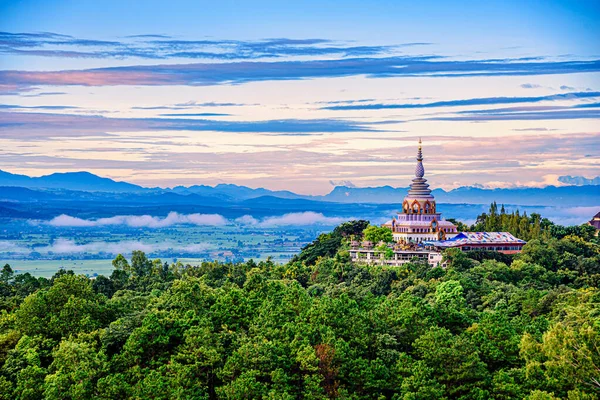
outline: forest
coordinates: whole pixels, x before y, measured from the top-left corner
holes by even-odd
[[[482,399],[579,400],[600,398],[600,246],[588,228],[562,228],[545,223],[541,218],[501,216],[508,214],[491,212],[476,221],[483,226],[510,224],[530,236],[522,253],[510,258],[494,253],[465,253],[455,249],[446,251],[447,268],[434,268],[416,261],[400,267],[354,265],[347,252],[349,238],[360,237],[369,226],[368,221],[350,221],[319,237],[286,265],[270,261],[234,263],[205,262],[197,266],[151,260],[137,250],[130,259],[118,255],[112,275],[90,278],[60,269],[50,280],[16,273],[6,264],[0,274],[0,399]]]

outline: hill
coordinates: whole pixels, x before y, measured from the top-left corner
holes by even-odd
[[[5,171],[0,170],[0,186],[16,186],[29,188],[61,189],[106,192],[134,192],[147,191],[148,189],[137,185],[125,182],[119,182],[108,178],[104,178],[85,171],[79,172],[55,173],[39,177],[30,177],[26,175],[13,174]]]

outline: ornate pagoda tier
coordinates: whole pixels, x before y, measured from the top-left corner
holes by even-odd
[[[392,229],[394,239],[401,242],[410,243],[419,243],[430,240],[442,240],[452,238],[458,234],[456,226],[450,222],[443,219],[440,214],[436,210],[436,203],[426,179],[424,178],[425,172],[423,160],[421,141],[419,138],[419,144],[417,156],[417,163],[415,171],[415,178],[413,178],[409,191],[403,202],[402,211],[394,219],[383,225]]]

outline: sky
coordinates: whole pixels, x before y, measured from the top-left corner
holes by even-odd
[[[229,183],[309,194],[326,194],[336,185],[406,187],[414,173],[417,142],[422,137],[426,176],[433,187],[449,188],[470,185],[493,187],[562,185],[560,176],[582,176],[590,179],[600,175],[600,5],[598,1],[355,1],[143,1],[0,1],[0,170],[36,176],[57,172],[82,171],[152,187]]]

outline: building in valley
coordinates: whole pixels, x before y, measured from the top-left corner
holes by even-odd
[[[425,241],[450,239],[454,237],[458,234],[457,227],[452,223],[443,219],[440,212],[437,211],[434,197],[427,181],[424,177],[425,172],[423,164],[423,159],[421,141],[419,138],[419,144],[417,156],[417,163],[414,176],[407,195],[403,200],[402,211],[398,213],[396,217],[384,225],[392,230],[394,239],[398,242],[405,243],[421,243]]]

